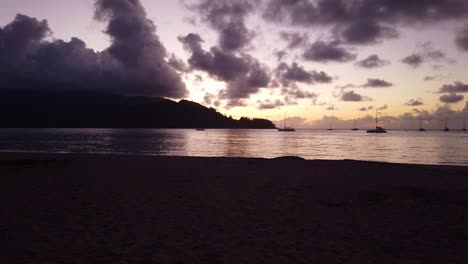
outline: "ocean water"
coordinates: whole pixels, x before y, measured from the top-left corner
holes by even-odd
[[[338,160],[347,159],[420,164],[440,164],[463,165],[468,166],[468,133],[459,131],[450,132],[434,131],[419,132],[415,131],[390,131],[386,134],[368,134],[364,131],[354,131],[336,130],[332,131],[316,130],[299,130],[295,132],[279,132],[275,130],[254,130],[210,129],[203,131],[197,131],[193,129],[0,129],[0,151],[5,152],[12,151],[33,152],[72,153],[124,153],[154,155],[220,157],[254,157],[271,158],[283,156],[299,156],[306,159],[325,159]]]

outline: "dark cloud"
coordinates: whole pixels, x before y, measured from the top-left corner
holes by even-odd
[[[341,63],[352,61],[356,59],[357,55],[352,53],[339,45],[339,42],[335,41],[330,42],[326,42],[318,40],[314,43],[304,52],[303,57],[305,60],[321,62],[327,62],[331,61],[336,62],[343,62]]]
[[[288,86],[290,83],[299,82],[311,84],[314,83],[329,83],[334,79],[323,71],[319,72],[314,70],[315,71],[307,71],[301,66],[293,62],[291,66],[285,63],[281,63],[276,70],[277,75],[281,82],[284,86]]]
[[[346,42],[354,44],[377,43],[382,39],[389,38],[397,38],[399,35],[398,31],[395,28],[387,26],[377,24],[376,22],[369,19],[360,19],[362,20],[357,20],[352,23],[348,25],[342,26],[337,27],[335,31],[337,32],[339,37],[343,38]]]
[[[201,75],[197,74],[195,75],[194,76],[194,80],[196,83],[200,83],[203,82],[203,77]]]
[[[390,61],[382,59],[376,54],[372,55],[371,55],[365,59],[360,61],[356,62],[356,65],[360,67],[370,69],[382,67],[390,64]]]
[[[188,67],[184,61],[176,57],[175,54],[172,54],[169,59],[168,61],[168,65],[169,65],[174,69],[180,72],[187,72],[189,71]]]
[[[382,111],[388,109],[388,104],[387,106],[386,104],[382,106],[377,108],[377,110]]]
[[[463,95],[459,95],[454,93],[450,93],[452,94],[443,95],[439,97],[439,101],[445,103],[449,104],[452,103],[457,103],[464,100],[464,96]]]
[[[131,95],[143,95],[160,96],[176,98],[184,97],[187,93],[185,86],[176,71],[166,62],[167,56],[166,51],[156,35],[156,28],[152,22],[147,19],[145,11],[139,1],[96,1],[96,18],[102,21],[108,22],[106,32],[111,38],[112,45],[102,52],[96,52],[86,47],[86,43],[77,38],[73,38],[68,42],[61,40],[48,40],[48,36],[52,35],[46,20],[41,21],[24,15],[18,15],[11,23],[0,29],[0,59],[2,63],[0,67],[0,85],[6,89],[90,90],[99,92],[108,92]]]
[[[97,0],[95,16],[99,20],[109,22],[106,31],[111,38],[111,45],[106,51],[124,66],[129,78],[134,80],[133,87],[139,87],[148,94],[152,94],[156,88],[160,95],[172,97],[182,97],[186,95],[187,91],[178,74],[166,63],[165,59],[167,55],[166,50],[156,34],[156,27],[152,21],[148,19],[144,8],[139,0]]]
[[[463,29],[459,30],[456,37],[455,42],[458,48],[463,51],[468,51],[468,25],[465,25]]]
[[[267,100],[263,101],[258,101],[258,109],[262,110],[275,109],[285,105],[282,101],[278,100],[273,101]]]
[[[281,39],[282,39],[288,43],[288,48],[291,49],[297,48],[307,43],[309,38],[307,34],[302,34],[295,32],[291,33],[287,32],[280,32],[280,35]]]
[[[447,57],[443,51],[434,49],[431,41],[429,41],[417,46],[418,51],[403,58],[401,63],[407,64],[413,67],[418,67],[422,64],[428,62],[442,62],[452,64],[456,61]]]
[[[330,105],[325,109],[328,111],[334,111],[339,109],[334,106],[335,105]]]
[[[424,58],[421,55],[417,54],[412,54],[402,59],[402,62],[409,65],[414,67],[418,67],[424,62]]]
[[[369,101],[371,100],[369,97],[361,95],[351,90],[352,91],[346,91],[342,92],[340,98],[342,101],[349,102],[354,102]]]
[[[398,37],[397,27],[404,25],[416,25],[427,24],[460,18],[466,18],[468,14],[468,3],[464,0],[441,0],[407,1],[383,0],[364,0],[354,1],[332,0],[268,0],[263,16],[267,20],[276,23],[282,23],[307,27],[314,26],[327,26],[332,28],[336,37],[348,43],[361,44],[379,42],[384,39]]]
[[[285,58],[287,56],[287,52],[283,50],[281,51],[276,50],[272,53],[276,56],[277,60],[278,61],[282,61],[284,57]]]
[[[47,36],[52,34],[46,20],[40,21],[35,18],[31,18],[24,15],[19,14],[15,17],[14,21],[2,28],[0,26],[0,57],[3,65],[7,64],[10,66],[15,66],[28,58],[25,57],[41,47],[41,41]]]
[[[426,76],[422,79],[425,81],[432,81],[436,80],[442,76],[437,75],[435,76]]]
[[[409,106],[420,106],[424,104],[422,100],[423,99],[417,98],[419,99],[411,99],[404,104],[404,105]]]
[[[350,88],[354,88],[357,86],[351,83],[348,83],[348,84],[340,86],[341,85],[337,85],[336,88],[342,90]]]
[[[367,88],[384,88],[393,86],[393,84],[384,80],[380,79],[375,79],[369,78],[366,83],[360,86],[360,87]]]
[[[191,33],[184,37],[179,37],[179,41],[183,43],[184,47],[192,54],[188,61],[191,68],[207,72],[210,76],[216,79],[227,83],[227,89],[224,97],[231,99],[244,99],[258,92],[260,88],[267,87],[270,81],[270,76],[267,68],[255,59],[246,54],[236,54],[232,52],[219,50],[217,47],[212,47],[210,51],[206,51],[200,46],[203,41],[199,35]],[[238,104],[234,102],[229,106],[234,106],[243,105],[243,103]]]
[[[459,81],[457,81],[453,83],[455,84],[446,84],[441,87],[438,92],[441,93],[467,93],[468,91],[468,84],[465,84]]]
[[[370,106],[366,107],[362,107],[358,109],[359,111],[363,112],[374,109],[374,107],[373,106]]]
[[[250,68],[250,63],[248,59],[241,57],[229,52],[224,52],[213,46],[210,51],[206,51],[200,46],[203,41],[199,35],[191,33],[184,37],[178,37],[179,41],[183,43],[185,48],[192,53],[191,57],[188,60],[189,65],[193,68],[207,72],[210,76],[222,81],[232,81],[240,76],[248,73]]]
[[[319,96],[319,94],[307,91],[305,91],[295,86],[291,86],[293,87],[283,88],[282,90],[282,94],[286,96],[287,99],[285,100],[289,105],[292,99],[294,103],[295,105],[295,100],[300,99],[312,99],[313,104],[316,104],[316,102]]]
[[[251,39],[254,37],[254,33],[247,28],[245,24],[245,20],[248,15],[255,10],[256,4],[255,0],[239,0],[235,1],[227,0],[197,0],[195,4],[185,4],[188,8],[197,12],[202,16],[202,20],[206,22],[219,33],[219,47],[224,51],[235,51],[243,48],[250,43]]]
[[[239,99],[233,98],[235,99],[230,99],[225,106],[226,109],[229,109],[237,107],[246,107],[247,105],[247,104],[244,100],[240,99]]]
[[[216,98],[215,95],[208,93],[206,93],[203,99],[205,101],[203,101],[205,105],[211,105],[214,99]]]

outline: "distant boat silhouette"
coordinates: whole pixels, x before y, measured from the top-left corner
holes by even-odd
[[[332,125],[330,121],[329,128],[328,130],[330,131],[335,129],[332,128]]]
[[[358,131],[359,130],[356,126],[356,121],[354,118],[354,125],[352,129],[350,130],[354,131]]]
[[[425,131],[427,130],[422,127],[422,117],[420,117],[419,131]]]
[[[286,124],[286,112],[284,117],[283,124],[283,128],[279,128],[278,131],[281,132],[294,132],[295,130],[295,129],[291,127],[287,127]]]
[[[205,129],[203,128],[196,128],[196,131],[205,131]]]
[[[376,109],[375,125],[375,129],[371,129],[367,130],[367,133],[387,133],[387,132],[383,127],[379,127],[378,124],[377,110]]]
[[[446,113],[445,120],[445,129],[444,127],[443,131],[448,132],[449,131],[448,124],[448,117]]]
[[[464,121],[462,131],[467,131],[466,126],[466,118],[464,118]]]

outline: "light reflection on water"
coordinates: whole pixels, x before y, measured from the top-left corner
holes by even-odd
[[[209,156],[246,157],[257,157],[272,158],[282,156],[298,156],[308,159],[349,159],[409,163],[432,164],[453,164],[468,165],[468,133],[432,131],[421,132],[413,131],[390,131],[386,134],[368,134],[363,131],[341,131],[299,130],[293,133],[278,132],[274,130],[245,130],[215,129],[203,131],[197,131],[189,129],[9,129],[1,129],[0,134],[0,151],[70,152],[75,153],[123,153],[182,156]]]

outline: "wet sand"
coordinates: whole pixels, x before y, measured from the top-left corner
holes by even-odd
[[[411,165],[349,161],[307,161],[291,158],[269,160],[263,159],[165,157],[113,155],[1,153],[0,161],[0,263],[264,263],[468,263],[468,167]]]

